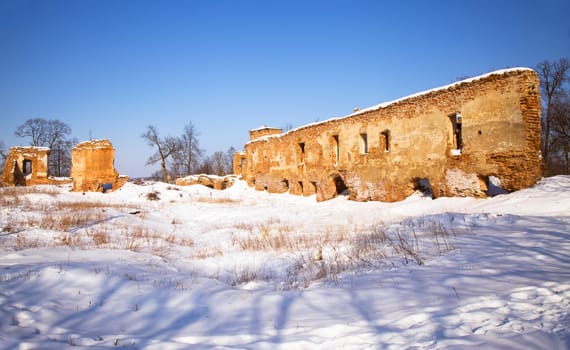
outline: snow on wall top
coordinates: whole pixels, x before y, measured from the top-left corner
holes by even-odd
[[[249,132],[254,132],[264,130],[280,130],[280,128],[271,127],[264,125],[262,126],[257,128],[251,129],[250,128]]]
[[[324,124],[333,121],[353,117],[365,113],[385,108],[389,106],[405,100],[410,99],[429,94],[434,92],[447,90],[460,85],[469,83],[496,75],[502,75],[513,72],[520,71],[533,71],[533,69],[526,67],[517,67],[513,68],[510,68],[493,71],[488,73],[463,80],[442,86],[416,93],[394,100],[378,104],[367,108],[356,110],[351,114],[340,117],[335,117],[325,120],[304,125],[290,130],[284,133],[264,136],[250,141],[245,144],[267,140],[271,138],[280,137],[286,134],[317,125]],[[260,130],[270,128],[265,126],[254,130]]]
[[[73,148],[75,149],[98,149],[111,148],[113,147],[110,141],[106,139],[96,139],[98,140],[94,140],[84,141],[78,144]]]
[[[33,151],[42,152],[50,151],[50,148],[46,147],[32,146],[12,146],[14,147],[10,147],[10,151],[21,151],[19,152],[28,151]]]

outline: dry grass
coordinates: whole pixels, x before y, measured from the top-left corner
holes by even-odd
[[[434,255],[441,255],[455,249],[450,237],[455,237],[456,232],[440,222],[429,219],[419,222],[407,222],[392,226],[381,225],[365,227],[352,226],[338,227],[327,227],[324,233],[307,234],[294,232],[293,228],[282,224],[276,219],[262,224],[254,225],[239,223],[233,227],[247,233],[236,234],[232,235],[232,245],[244,251],[271,251],[293,253],[295,257],[287,269],[287,273],[280,289],[303,288],[318,280],[327,280],[333,283],[338,283],[338,275],[345,272],[355,272],[381,268],[385,266],[393,266],[400,263],[423,265],[426,259]],[[238,281],[247,282],[253,274],[251,271],[239,271],[234,278]]]
[[[147,200],[152,201],[159,201],[160,199],[160,195],[159,197],[160,192],[156,191],[152,191],[154,192],[148,192],[146,196]]]
[[[55,189],[53,185],[46,186],[42,185],[37,185],[35,186],[18,186],[0,187],[0,193],[3,196],[15,196],[33,194],[44,194],[52,196],[57,196],[59,192]]]
[[[206,260],[204,259],[210,258],[221,257],[225,255],[220,247],[200,247],[200,249],[192,253],[189,257],[191,259]]]
[[[241,203],[242,201],[240,200],[229,198],[205,197],[194,197],[192,198],[194,202],[212,204],[213,204],[233,205]]]
[[[243,252],[271,252],[288,260],[288,265],[283,275],[278,276],[269,268],[257,268],[247,265],[233,271],[233,276],[223,277],[228,283],[239,284],[257,280],[274,279],[281,289],[304,288],[317,281],[327,281],[338,284],[340,274],[381,268],[402,263],[422,265],[426,260],[435,255],[442,255],[455,249],[453,238],[458,234],[451,223],[444,223],[432,218],[417,218],[394,225],[359,226],[354,224],[321,227],[321,231],[305,232],[303,228],[289,224],[276,216],[257,223],[244,221],[220,228],[232,230],[230,252],[237,250]],[[25,219],[19,219],[18,211],[10,212],[13,217],[4,221],[11,223],[1,230],[10,233],[3,237],[1,243],[5,246],[11,245],[15,249],[37,248],[43,246],[64,246],[81,249],[111,249],[150,253],[159,257],[184,256],[191,261],[222,257],[228,254],[226,245],[214,244],[196,247],[191,235],[178,235],[177,231],[185,228],[178,218],[168,219],[173,230],[169,233],[153,231],[145,222],[144,215],[137,215],[135,221],[120,222],[108,222],[110,209],[131,209],[123,206],[89,201],[52,201],[32,203],[22,194],[31,193],[29,188],[1,188],[2,204],[20,202],[19,211],[30,211],[30,215],[20,215]],[[223,205],[235,205],[241,201],[227,198],[198,197],[194,201]],[[53,236],[29,238],[22,233],[34,227],[55,232]],[[175,288],[185,289],[187,285],[181,284]]]
[[[40,240],[37,238],[29,238],[22,234],[18,234],[16,237],[15,244],[15,249],[17,250],[21,250],[31,248],[38,248],[41,244]]]

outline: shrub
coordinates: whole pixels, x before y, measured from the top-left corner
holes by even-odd
[[[148,192],[146,196],[147,200],[152,201],[156,201],[160,200],[159,194],[161,194],[157,191],[152,191],[154,192]]]

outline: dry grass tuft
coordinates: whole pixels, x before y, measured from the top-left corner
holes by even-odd
[[[212,204],[217,204],[232,205],[241,203],[243,201],[239,200],[230,198],[204,197],[193,197],[193,202]]]
[[[148,192],[146,196],[147,200],[152,201],[159,201],[160,199],[160,195],[159,197],[160,192],[156,191],[152,191],[154,192]]]

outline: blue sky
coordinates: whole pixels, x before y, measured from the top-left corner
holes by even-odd
[[[158,168],[144,165],[154,150],[146,145],[140,136],[149,124],[156,126],[162,135],[178,136],[190,120],[201,132],[200,143],[208,154],[233,147],[240,150],[248,140],[248,130],[262,125],[295,127],[312,122],[350,114],[355,107],[363,108],[450,83],[458,79],[508,67],[533,67],[540,61],[570,57],[570,1],[564,0],[365,1],[357,0],[335,1],[242,1],[52,0],[0,0],[0,138],[7,147],[26,144],[30,140],[14,137],[15,128],[30,118],[59,119],[68,124],[78,141],[107,137],[115,147],[115,166],[120,173],[136,177],[149,175]]]

